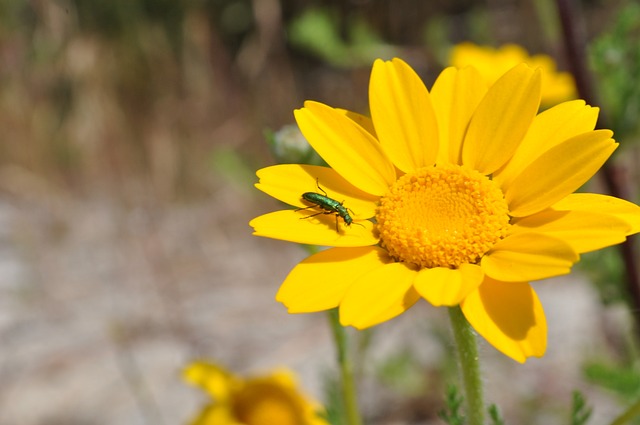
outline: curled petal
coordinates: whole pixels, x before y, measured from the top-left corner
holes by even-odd
[[[525,362],[527,358],[532,356],[539,357],[543,356],[546,350],[547,336],[547,327],[545,315],[541,304],[536,294],[529,284],[524,282],[502,282],[487,278],[478,289],[467,296],[461,305],[462,310],[468,321],[478,333],[484,337],[489,343],[504,354],[521,363]]]

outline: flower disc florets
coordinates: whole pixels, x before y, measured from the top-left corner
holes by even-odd
[[[252,381],[236,394],[233,405],[233,410],[235,415],[241,423],[249,425],[267,425],[271,424],[292,425],[305,424],[304,413],[300,405],[297,395],[291,391],[284,388],[279,384],[268,379],[256,379]]]
[[[406,174],[397,180],[386,195],[381,198],[376,217],[382,243],[391,256],[400,261],[417,265],[421,268],[446,267],[455,268],[465,263],[476,263],[498,241],[507,235],[509,224],[508,206],[500,189],[490,179],[476,171],[455,165],[447,165],[422,168],[412,173]]]

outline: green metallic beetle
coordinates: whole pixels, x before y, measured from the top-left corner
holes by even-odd
[[[301,219],[307,219],[322,214],[335,214],[336,220],[336,230],[339,234],[338,221],[338,217],[342,217],[346,225],[349,226],[354,222],[349,212],[353,215],[353,211],[344,206],[343,203],[329,197],[325,190],[322,189],[319,185],[318,179],[316,179],[316,183],[317,187],[323,194],[315,192],[306,192],[302,194],[302,199],[313,204],[315,204],[308,207],[296,209],[295,211],[303,210],[318,207],[325,211],[322,211],[305,217],[301,217]],[[360,223],[354,223],[360,225]]]

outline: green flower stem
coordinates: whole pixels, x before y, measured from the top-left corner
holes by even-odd
[[[352,363],[349,358],[347,336],[344,328],[340,323],[338,309],[333,309],[328,312],[329,319],[331,326],[337,351],[337,356],[340,369],[342,388],[343,401],[346,415],[346,423],[349,425],[363,425],[358,406]]]
[[[454,337],[457,347],[465,394],[466,407],[466,416],[468,421],[468,425],[482,425],[484,421],[484,411],[483,390],[479,365],[477,342],[475,335],[470,325],[464,316],[459,306],[449,308],[450,321],[453,329]]]
[[[345,411],[347,425],[362,425],[362,421],[358,405],[357,398],[354,375],[354,370],[348,354],[348,339],[344,327],[340,324],[339,317],[339,312],[337,308],[328,311],[328,316],[337,352],[337,358],[340,370],[340,375],[342,390],[343,403]],[[305,250],[311,254],[319,253],[320,249],[317,246],[309,245],[304,245]]]
[[[621,415],[612,422],[611,421],[611,425],[621,425],[629,423],[634,419],[640,416],[640,399],[631,406]]]

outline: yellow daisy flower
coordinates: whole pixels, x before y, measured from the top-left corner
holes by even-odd
[[[555,61],[550,56],[542,54],[530,56],[524,48],[515,44],[507,44],[497,48],[486,46],[479,46],[469,42],[464,42],[454,46],[450,52],[449,65],[460,68],[471,65],[475,67],[486,80],[491,84],[498,80],[503,74],[517,64],[526,63],[534,68],[540,68],[542,74],[541,103],[547,106],[576,98],[577,94],[573,76],[567,72],[558,72]]]
[[[288,370],[277,370],[269,375],[249,378],[244,378],[234,375],[217,365],[206,362],[194,362],[184,370],[184,380],[201,388],[215,400],[206,406],[194,420],[189,423],[193,425],[328,425],[328,423],[318,415],[319,406],[302,395],[298,390],[294,375]]]
[[[292,313],[313,312],[340,307],[340,323],[362,329],[388,320],[406,311],[421,297],[435,306],[460,306],[467,319],[479,334],[504,354],[520,362],[545,353],[547,327],[542,307],[529,282],[568,273],[580,254],[622,242],[627,235],[640,231],[640,208],[626,201],[604,195],[572,193],[593,176],[617,147],[610,130],[594,130],[598,110],[579,100],[565,102],[537,115],[540,98],[540,72],[521,63],[489,87],[475,68],[445,68],[429,92],[415,72],[401,59],[374,62],[369,89],[371,119],[309,100],[294,115],[304,136],[331,168],[293,164],[272,166],[258,170],[258,189],[298,209],[263,214],[250,222],[255,235],[306,244],[332,247],[305,259],[288,274],[276,297]],[[302,192],[319,192],[318,185],[330,200],[342,203],[353,222],[349,227],[343,218],[314,206],[301,197]]]

